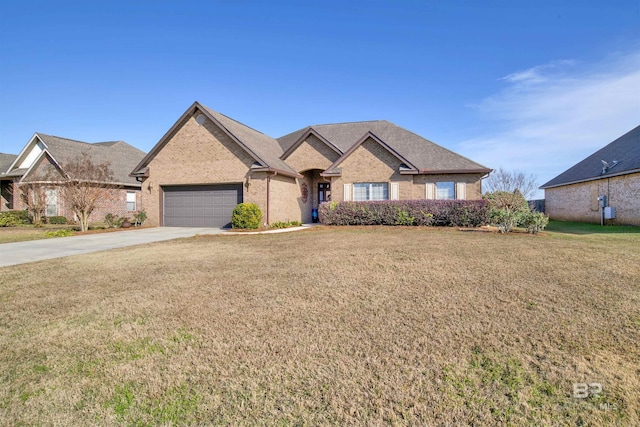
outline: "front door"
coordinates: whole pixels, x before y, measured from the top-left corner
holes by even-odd
[[[331,201],[331,196],[330,183],[319,183],[318,186],[318,204],[320,204],[324,202]]]

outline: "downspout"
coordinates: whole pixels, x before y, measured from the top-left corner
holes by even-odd
[[[266,222],[268,226],[270,223],[270,189],[271,175],[267,175],[267,196],[266,217]],[[279,173],[277,171],[273,171],[273,176],[275,176]]]
[[[269,224],[269,220],[270,202],[270,180],[271,176],[267,174],[267,182],[266,209],[266,224]]]

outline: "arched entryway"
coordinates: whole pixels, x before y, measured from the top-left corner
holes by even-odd
[[[310,169],[310,170],[299,172],[304,176],[300,181],[301,189],[301,194],[300,203],[302,222],[309,223],[313,221],[313,211],[318,208],[321,202],[331,201],[331,185],[329,180],[321,176],[322,169]]]

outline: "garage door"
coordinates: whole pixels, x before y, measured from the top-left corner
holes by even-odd
[[[242,184],[233,184],[231,185],[209,185],[187,186],[163,186],[164,196],[164,226],[201,227],[223,227],[230,226],[233,208],[242,201]]]

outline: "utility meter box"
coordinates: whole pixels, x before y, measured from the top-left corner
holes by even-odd
[[[605,219],[615,219],[616,217],[616,208],[614,207],[605,207],[604,210]]]
[[[603,195],[602,195],[598,197],[599,205],[601,208],[606,207],[607,203],[607,197]]]

